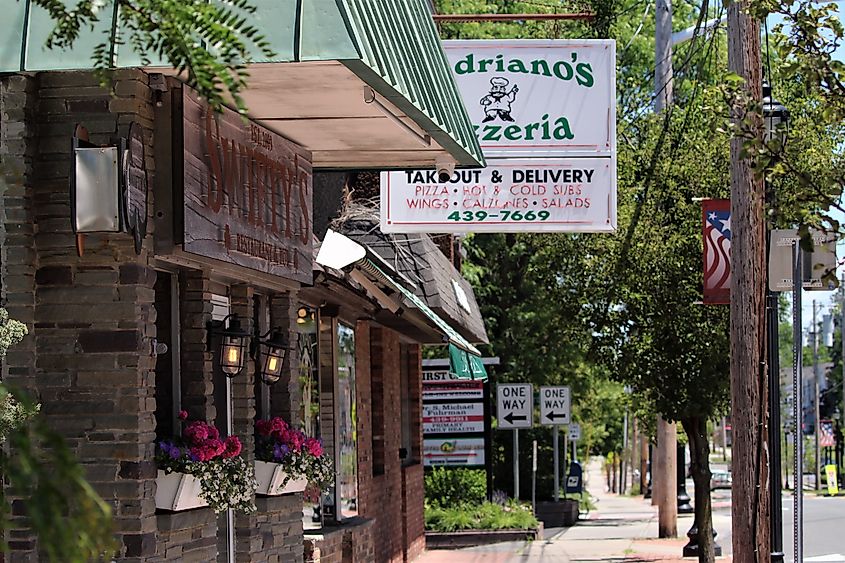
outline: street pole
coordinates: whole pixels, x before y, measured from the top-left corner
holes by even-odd
[[[623,442],[622,455],[620,461],[619,494],[624,494],[626,485],[626,457],[628,454],[628,408],[626,407],[623,422]]]
[[[841,427],[845,432],[845,272],[843,272],[842,281],[840,287],[842,291],[841,312],[840,330],[841,346],[841,355],[840,364],[842,368],[842,398],[843,402],[841,414]]]
[[[803,346],[802,316],[801,312],[803,267],[800,242],[796,240],[793,244],[793,396],[794,472],[793,516],[794,562],[803,562],[803,556],[803,450],[803,434],[802,425],[803,421],[802,392]]]
[[[769,431],[769,443],[771,450],[771,473],[769,481],[772,507],[770,525],[771,541],[771,563],[780,563],[784,561],[783,546],[782,517],[781,445],[780,394],[780,377],[778,339],[778,293],[769,291],[767,297],[768,302],[767,313],[768,343],[769,389],[769,408],[770,412]]]
[[[559,426],[552,426],[553,440],[553,464],[554,468],[553,489],[553,496],[554,502],[558,502],[559,498]]]
[[[532,446],[532,512],[536,517],[536,486],[537,464],[537,442],[538,441],[534,440]]]
[[[815,453],[814,457],[815,465],[814,487],[816,491],[820,490],[820,408],[819,402],[820,398],[820,374],[818,358],[818,329],[816,315],[816,302],[814,299],[813,304],[813,310],[812,341],[814,385],[814,441]]]
[[[767,390],[765,357],[766,351],[765,320],[766,316],[765,195],[762,178],[755,175],[753,155],[744,153],[746,140],[737,135],[731,139],[731,260],[732,264],[730,298],[730,370],[731,390],[733,497],[743,501],[732,503],[733,559],[740,562],[768,561],[770,557],[770,513],[768,441],[765,425],[768,420]],[[728,5],[728,68],[742,79],[745,92],[752,101],[761,101],[761,24],[748,10],[748,0],[739,0]]]
[[[513,472],[514,494],[514,499],[518,500],[520,498],[519,489],[519,450],[518,429],[514,427],[513,432]]]

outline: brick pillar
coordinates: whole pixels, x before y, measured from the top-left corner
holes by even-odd
[[[373,431],[372,414],[371,360],[370,325],[370,321],[357,321],[355,335],[356,354],[355,361],[356,375],[355,373],[357,412],[358,460],[359,512],[363,515],[373,512],[371,493],[373,482],[373,454],[372,439]]]
[[[186,271],[180,274],[180,286],[181,300],[180,307],[182,335],[181,347],[182,357],[181,362],[182,408],[188,412],[190,419],[213,421],[217,415],[213,400],[213,352],[207,349],[208,330],[206,325],[212,318],[211,292],[208,273],[204,271]]]
[[[33,117],[35,106],[35,80],[26,76],[7,76],[0,78],[0,172],[2,179],[0,186],[0,287],[0,303],[7,308],[11,317],[26,324],[30,334],[23,341],[11,349],[2,365],[2,379],[33,392],[35,385],[35,284],[37,263],[34,250],[34,212],[32,198],[33,157],[35,153]],[[20,525],[19,505],[14,505],[10,529],[4,531],[10,548],[17,552],[17,561],[36,561],[34,533]],[[67,268],[59,274],[69,283],[71,271]]]
[[[231,380],[232,412],[232,433],[240,438],[243,445],[242,456],[251,466],[254,462],[254,438],[253,425],[255,417],[255,362],[247,357],[243,371]],[[261,539],[258,534],[256,514],[247,515],[240,513],[235,514],[235,542],[236,562],[248,562],[254,560],[261,548]],[[232,285],[230,293],[230,313],[240,316],[243,328],[251,331],[253,327],[253,289],[245,285]]]
[[[272,295],[270,302],[270,311],[271,327],[281,327],[288,335],[288,348],[281,378],[278,382],[271,387],[271,416],[280,416],[294,426],[298,426],[301,422],[300,418],[301,392],[299,381],[299,363],[295,323],[299,303],[296,291]]]

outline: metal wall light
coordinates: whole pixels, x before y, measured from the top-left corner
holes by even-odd
[[[221,370],[229,377],[234,377],[240,373],[244,367],[247,344],[247,339],[252,335],[241,327],[240,320],[237,314],[230,314],[220,321],[210,321],[208,325],[209,336],[221,336],[220,353],[220,362]],[[212,341],[209,337],[209,347]]]
[[[256,337],[253,341],[253,357],[259,360],[259,370],[260,376],[263,382],[268,385],[272,385],[279,381],[285,361],[287,350],[287,342],[284,336],[284,332],[279,328],[274,328],[261,337]],[[269,340],[266,336],[270,335]]]
[[[763,98],[762,102],[765,125],[765,141],[776,139],[780,142],[781,147],[785,146],[787,137],[788,129],[789,113],[786,107],[772,96],[772,87],[765,81],[762,86],[763,94]]]

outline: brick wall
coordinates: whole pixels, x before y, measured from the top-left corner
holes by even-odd
[[[213,561],[218,553],[218,518],[209,508],[177,513],[156,513],[154,448],[156,424],[155,363],[151,345],[157,336],[156,310],[168,305],[155,295],[156,272],[148,265],[152,256],[152,237],[148,235],[138,256],[128,234],[87,235],[83,257],[77,256],[69,201],[70,141],[76,123],[86,125],[95,144],[109,144],[112,136],[125,136],[133,120],[143,125],[150,188],[156,180],[152,141],[153,111],[147,75],[140,71],[118,71],[113,95],[102,89],[88,72],[62,72],[0,77],[0,163],[9,184],[0,204],[0,294],[13,317],[26,323],[31,334],[7,355],[2,377],[38,396],[50,426],[59,431],[79,458],[94,489],[112,506],[119,549],[116,558],[125,561]],[[215,420],[213,352],[207,350],[207,322],[211,316],[212,278],[207,270],[179,271],[181,403],[192,419]],[[238,561],[302,562],[301,495],[256,499],[257,513],[236,519]],[[245,455],[252,460],[252,422],[255,414],[254,377],[251,367],[232,381],[234,431],[243,438]],[[295,367],[289,363],[286,378],[273,391],[272,412],[296,423],[299,399]],[[16,517],[7,533],[13,551],[7,561],[38,561],[37,544]],[[274,325],[291,326],[295,293],[273,297],[271,308]],[[231,288],[232,309],[250,319],[253,287],[242,285]],[[162,384],[170,377],[169,368],[158,373]],[[160,396],[170,404],[169,387]],[[21,503],[15,503],[15,517],[21,513]]]
[[[116,95],[111,96],[87,73],[43,73],[34,78],[8,77],[3,79],[5,155],[15,151],[27,175],[3,196],[7,219],[3,279],[11,315],[27,322],[32,333],[27,342],[8,357],[8,380],[37,394],[49,424],[63,435],[81,462],[94,489],[113,507],[121,557],[130,561],[155,553],[155,522],[153,497],[154,381],[151,342],[155,336],[153,299],[154,272],[146,266],[151,240],[147,238],[140,256],[136,255],[130,238],[125,235],[93,235],[85,238],[85,255],[78,257],[71,227],[68,182],[71,158],[69,144],[76,122],[87,125],[93,142],[105,145],[114,134],[126,135],[130,121],[139,121],[151,156],[152,109],[146,75],[136,71],[116,72]],[[33,546],[20,543],[10,560],[33,560]],[[152,182],[155,168],[151,157],[146,164]],[[14,222],[28,220],[31,231]]]
[[[36,151],[32,128],[21,125],[31,121],[36,110],[36,83],[34,78],[25,76],[0,76],[0,172],[3,176],[2,204],[0,208],[0,298],[12,317],[26,324],[30,333],[23,341],[11,349],[2,365],[2,378],[13,380],[19,385],[33,390],[35,382],[35,337],[33,333],[35,322],[35,270],[34,243],[35,225],[31,181]],[[11,548],[23,553],[30,552],[35,544],[30,530],[21,529],[15,518],[9,530],[4,531]]]
[[[409,382],[401,382],[401,346],[398,334],[392,330],[362,321],[358,323],[356,336],[357,354],[358,432],[361,438],[358,443],[360,515],[373,520],[372,533],[374,540],[373,562],[409,561],[419,555],[424,548],[423,491],[422,466],[417,464],[403,468],[399,453],[402,443],[401,385],[407,384],[411,402],[410,417],[412,424],[412,458],[419,459],[421,447],[420,406],[421,379],[419,346],[408,345]],[[372,436],[380,433],[381,437],[375,441],[383,451],[375,451]],[[373,431],[373,420],[383,428]],[[378,457],[379,468],[372,461]],[[377,394],[381,400],[372,399]]]

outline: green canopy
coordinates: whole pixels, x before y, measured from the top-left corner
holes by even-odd
[[[460,334],[438,315],[419,297],[385,272],[372,260],[366,258],[367,266],[376,269],[389,284],[402,294],[406,299],[425,314],[443,333],[449,343],[450,371],[460,379],[472,379],[487,380],[488,376],[482,360],[480,351]]]

